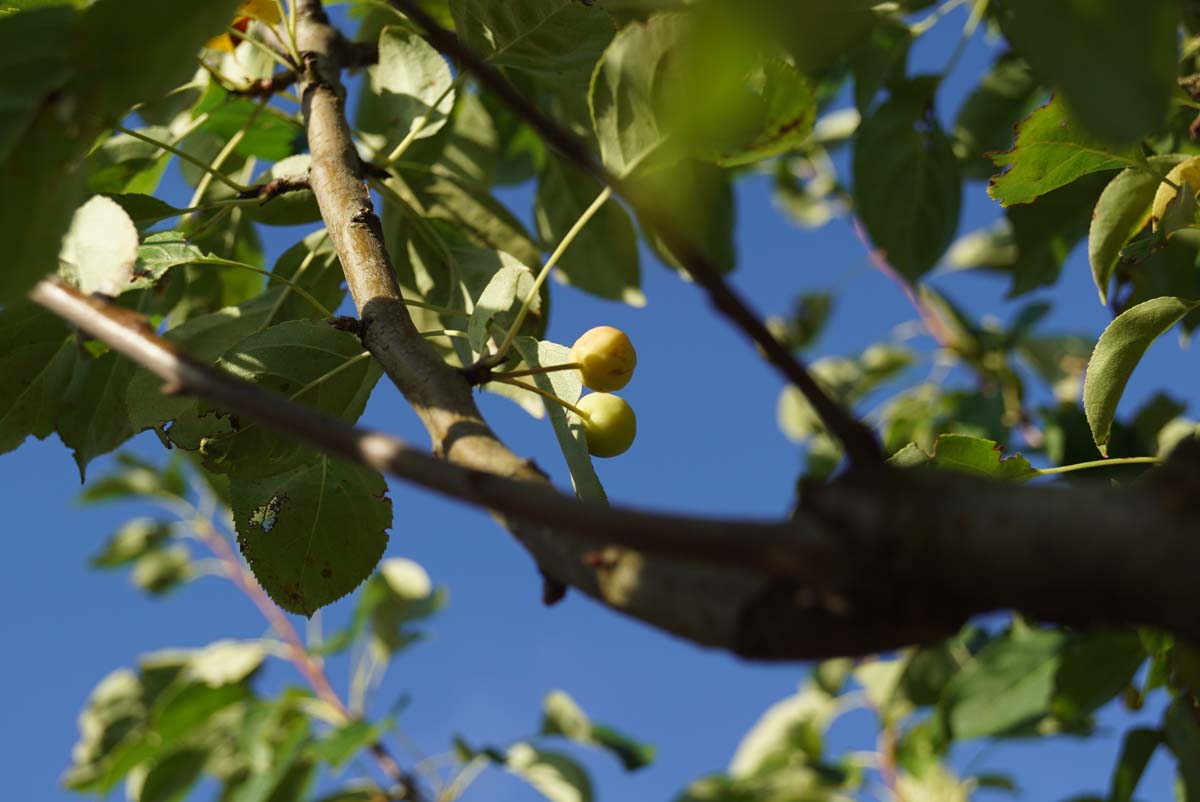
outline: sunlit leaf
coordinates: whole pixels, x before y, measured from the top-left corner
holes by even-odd
[[[578,743],[599,747],[613,754],[622,764],[626,771],[634,771],[648,765],[654,758],[655,750],[653,746],[636,741],[606,726],[593,723],[571,697],[561,690],[549,692],[543,701],[543,719],[541,729],[542,735],[559,735]]]
[[[139,236],[132,220],[121,206],[105,196],[95,196],[77,210],[63,241],[59,257],[61,274],[85,294],[100,293],[110,296],[117,296],[128,286],[134,275],[133,267],[138,257]]]
[[[386,27],[381,33],[379,43],[379,64],[369,72],[372,91],[379,95],[378,112],[385,119],[392,143],[398,143],[409,135],[422,139],[436,134],[446,123],[454,104],[451,72],[444,58],[417,34],[400,27]]]
[[[629,216],[620,204],[610,198],[581,230],[559,260],[555,275],[564,282],[605,298],[622,301],[632,306],[644,306],[645,298],[641,291],[637,235]],[[550,158],[539,177],[535,211],[538,232],[543,241],[552,244],[560,242],[586,209],[595,201],[602,188],[593,178],[555,158]]]
[[[1064,186],[1089,173],[1124,168],[1135,163],[1137,153],[1135,148],[1118,148],[1104,144],[1085,131],[1071,118],[1060,98],[1055,97],[1050,102],[1034,111],[1019,124],[1012,150],[993,155],[995,166],[1010,168],[992,178],[988,187],[989,195],[1004,206],[1029,203],[1051,190]]]
[[[1153,172],[1140,168],[1128,168],[1112,180],[1104,190],[1093,212],[1088,237],[1088,251],[1094,280],[1102,303],[1106,304],[1111,278],[1121,259],[1121,251],[1150,221],[1152,203],[1161,181]],[[1151,170],[1165,174],[1186,157],[1182,155],[1152,156],[1147,160]]]
[[[545,406],[568,467],[576,494],[581,499],[607,504],[607,497],[594,469],[582,424],[576,416],[569,416],[563,406],[547,401]],[[525,363],[532,368],[565,364],[570,362],[568,347],[548,342],[540,342],[524,337],[518,337],[513,344]],[[566,370],[540,374],[531,379],[542,390],[553,394],[568,403],[576,403],[582,394],[582,381],[577,371]]]
[[[1129,379],[1140,360],[1153,341],[1170,329],[1189,312],[1200,306],[1200,302],[1174,297],[1163,297],[1150,300],[1126,310],[1111,323],[1100,336],[1088,364],[1083,396],[1084,406],[1094,440],[1102,455],[1107,456],[1110,433],[1118,405]]]

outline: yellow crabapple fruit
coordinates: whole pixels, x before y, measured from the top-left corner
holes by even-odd
[[[575,405],[587,415],[583,419],[589,453],[597,457],[614,457],[623,453],[629,449],[636,437],[636,417],[630,405],[618,396],[601,392],[587,394]]]
[[[636,366],[637,359],[635,350],[626,334],[617,328],[609,326],[598,326],[589,330],[579,337],[571,348],[569,357],[570,361],[578,363],[583,383],[590,389],[600,392],[609,392],[621,389],[628,383]]]
[[[1178,164],[1168,172],[1167,179],[1173,184],[1181,188],[1186,181],[1193,193],[1200,192],[1200,157],[1193,157]],[[1165,182],[1160,182],[1153,201],[1151,219],[1156,231],[1169,203],[1179,194],[1176,188]]]

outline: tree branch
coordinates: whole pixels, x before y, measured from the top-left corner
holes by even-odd
[[[863,465],[882,462],[883,457],[879,442],[871,429],[851,415],[818,384],[801,360],[776,338],[743,298],[727,283],[711,260],[678,226],[670,212],[654,205],[641,203],[626,182],[606,169],[593,155],[585,143],[519,93],[501,73],[463,45],[453,33],[443,28],[414,0],[388,0],[391,4],[422,28],[433,46],[453,59],[537,132],[549,146],[575,165],[608,186],[634,208],[645,225],[663,241],[696,282],[706,291],[713,306],[758,345],[770,363],[791,383],[801,391],[827,428],[842,444],[852,463]]]
[[[547,571],[624,612],[696,642],[755,659],[811,659],[862,654],[937,641],[955,632],[971,616],[1000,609],[1017,609],[1043,619],[1070,625],[1130,624],[1160,627],[1199,643],[1200,543],[1194,523],[1200,513],[1200,444],[1190,439],[1150,479],[1130,487],[997,484],[961,474],[876,467],[851,471],[832,484],[807,488],[794,521],[777,524],[667,516],[584,503],[558,493],[540,480],[515,479],[446,462],[392,438],[353,427],[184,356],[129,312],[46,279],[30,294],[33,300],[160,376],[173,391],[192,393],[308,444],[442,494],[496,510]],[[600,547],[606,543],[638,548],[638,552]]]
[[[195,395],[329,453],[372,468],[449,497],[494,510],[518,520],[559,527],[574,538],[592,541],[584,546],[621,545],[690,562],[737,567],[770,575],[789,575],[814,584],[833,573],[834,544],[817,525],[806,531],[804,522],[766,522],[664,515],[584,502],[556,491],[543,479],[533,482],[461,467],[384,434],[361,429],[188,357],[146,325],[140,316],[52,279],[40,282],[30,294],[32,300],[163,379],[166,393]]]

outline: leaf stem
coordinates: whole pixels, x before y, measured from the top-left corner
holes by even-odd
[[[213,177],[221,175],[220,169],[245,138],[249,130],[254,124],[265,106],[267,98],[263,98],[248,116],[243,124],[230,138],[213,159],[208,169],[198,183],[190,201],[189,206],[199,205],[211,184]]]
[[[213,256],[209,256],[187,261],[188,264],[202,264],[227,267],[232,267],[250,271],[264,276],[270,280],[278,281],[285,284],[303,298],[325,317],[332,317],[333,313],[327,309],[312,295],[293,281],[263,269],[244,263]]]
[[[505,358],[527,316],[530,306],[537,297],[541,288],[552,269],[570,245],[586,225],[612,195],[612,186],[605,186],[592,203],[580,216],[568,231],[542,267],[524,300],[505,338],[496,352],[483,361],[486,366],[493,367],[501,363]]]
[[[496,375],[493,380],[503,383],[534,393],[567,409],[585,420],[590,420],[590,415],[579,407],[562,399],[553,393],[541,389],[531,384],[515,379],[508,378],[503,375]]]
[[[1104,459],[1045,469],[1037,469],[1038,475],[1051,475],[1062,474],[1077,471],[1121,465],[1150,464],[1161,464],[1163,460],[1157,457],[1130,457],[1126,458],[1116,458]]]
[[[386,158],[383,166],[389,166],[400,160],[406,151],[428,125],[433,115],[450,94],[463,83],[467,74],[461,71],[430,106],[428,110],[415,120],[411,129]]]
[[[553,372],[568,370],[577,370],[582,368],[582,364],[575,362],[520,370],[491,374],[496,378],[514,378],[540,375]]]
[[[117,125],[113,129],[166,151],[191,164],[237,192],[241,193],[249,190],[249,187],[243,185],[214,170],[207,164],[193,156],[171,145],[148,136],[132,129]]]
[[[320,385],[356,364],[367,359],[372,358],[370,352],[364,351],[363,352],[347,360],[340,365],[330,370],[318,377],[314,379],[289,396],[290,400],[296,400],[312,389]]]

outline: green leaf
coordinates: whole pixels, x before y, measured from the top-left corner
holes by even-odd
[[[1034,111],[1019,124],[1012,150],[993,155],[995,166],[1011,168],[989,180],[988,194],[1004,206],[1029,203],[1051,190],[1064,186],[1089,173],[1128,167],[1135,163],[1138,155],[1136,148],[1116,148],[1098,141],[1079,126],[1068,113],[1059,97],[1055,97],[1050,102]]]
[[[1068,638],[1062,632],[1029,630],[990,643],[948,683],[938,706],[939,720],[949,736],[957,740],[1001,735],[1048,713],[1062,652]]]
[[[77,347],[66,325],[55,316],[29,301],[23,299],[6,305],[0,312],[0,374],[5,378],[0,384],[0,453],[13,450],[30,435],[43,439],[53,432],[64,393],[70,381],[76,362]]]
[[[838,712],[838,701],[813,684],[806,684],[798,693],[770,706],[742,739],[730,763],[729,774],[733,777],[767,776],[780,768],[794,763],[817,759],[821,756],[823,735]]]
[[[93,690],[79,716],[79,738],[72,751],[72,763],[62,781],[71,790],[104,793],[123,777],[139,760],[129,761],[125,756],[131,751],[141,750],[145,755],[143,722],[145,718],[144,689],[140,678],[134,671],[123,668],[111,673],[101,680]]]
[[[128,134],[113,132],[87,154],[87,188],[89,192],[111,194],[134,193],[152,193],[156,191],[172,156],[155,145],[148,143]],[[140,133],[159,141],[171,140],[172,136],[170,129],[160,126],[148,126],[140,129]]]
[[[525,0],[515,3],[498,0],[451,0],[450,5],[457,31],[464,45],[495,66],[522,72],[549,86],[560,87],[564,93],[582,90],[614,33],[613,24],[602,8],[567,0]]]
[[[370,575],[386,547],[392,514],[385,481],[379,473],[323,455],[278,475],[238,480],[231,485],[232,508],[241,549],[260,584],[278,605],[289,611],[307,615],[349,593]]]
[[[135,103],[154,100],[190,78],[196,69],[197,52],[207,40],[223,30],[233,18],[239,0],[219,0],[181,5],[163,3],[158,0],[96,0],[83,16],[79,38],[72,52],[73,61],[79,74],[87,79],[87,104],[101,117],[119,118]]]
[[[81,480],[86,479],[86,468],[92,460],[119,447],[135,434],[126,405],[126,392],[135,373],[135,365],[124,357],[110,351],[97,358],[79,357],[73,377],[59,414],[57,430],[64,444],[73,449],[73,456],[79,469]]]
[[[525,265],[539,264],[541,252],[519,220],[483,186],[458,176],[440,171],[432,172],[407,171],[403,172],[403,185],[390,178],[387,183],[406,199],[417,213],[427,220],[447,223],[462,233],[471,244],[481,248],[507,252]]]
[[[75,73],[69,63],[71,39],[79,17],[70,8],[48,8],[0,18],[0,164],[4,163],[38,113],[44,98],[67,83]]]
[[[188,680],[199,682],[212,687],[242,682],[259,669],[267,656],[267,649],[261,641],[251,640],[247,641],[219,640],[195,651],[190,657],[185,673]]]
[[[374,723],[360,720],[351,722],[335,730],[313,747],[313,752],[316,757],[334,768],[339,768],[370,745],[376,743],[387,730],[387,723]]]
[[[736,265],[737,251],[734,239],[736,210],[729,174],[725,171],[703,162],[684,160],[664,169],[637,173],[626,185],[638,208],[658,209],[671,225],[676,241],[681,240],[686,251],[702,254],[719,271],[725,273],[732,271]],[[679,270],[684,270],[682,257],[674,251],[678,248],[679,242],[667,242],[643,219],[641,223],[649,238],[651,246],[665,263]]]
[[[255,205],[243,207],[239,210],[254,222],[267,225],[282,226],[304,225],[321,221],[320,209],[311,188],[286,192]],[[297,154],[279,160],[266,171],[255,178],[254,186],[265,186],[281,179],[307,179],[311,168],[311,157],[307,154]]]
[[[994,441],[978,437],[955,434],[940,434],[934,444],[933,454],[914,453],[915,446],[909,446],[890,460],[901,467],[929,466],[938,469],[970,474],[1000,481],[1025,481],[1037,476],[1037,471],[1020,453],[1005,458],[1003,447]]]
[[[1011,268],[1013,282],[1008,297],[1015,297],[1040,287],[1053,285],[1058,279],[1067,256],[1088,230],[1092,212],[1109,177],[1098,173],[1089,175],[1039,197],[1034,202],[1005,209],[1005,215],[1011,225],[1017,253]]]
[[[1118,404],[1130,377],[1151,343],[1171,328],[1189,312],[1200,306],[1200,302],[1174,297],[1162,297],[1146,301],[1127,310],[1113,320],[1101,335],[1089,361],[1084,385],[1083,402],[1089,425],[1095,442],[1102,455],[1107,456],[1109,439]]]
[[[223,354],[216,364],[222,370],[265,389],[351,423],[358,420],[382,371],[378,363],[365,352],[357,335],[334,328],[324,321],[298,320],[281,323],[251,335]],[[201,445],[206,468],[217,472],[235,474],[239,481],[248,477],[278,474],[298,463],[312,461],[313,450],[292,438],[280,435],[256,424],[234,420],[231,433],[214,435]]]
[[[1027,62],[1011,53],[1006,53],[998,57],[990,72],[985,75],[961,106],[955,121],[953,132],[955,153],[963,163],[965,177],[972,179],[988,179],[994,171],[992,162],[987,154],[1007,149],[1012,143],[1014,126],[1032,111],[1042,92]]]
[[[854,187],[857,210],[872,240],[885,254],[889,262],[909,281],[918,279],[934,266],[952,241],[958,228],[961,197],[960,167],[949,142],[932,112],[932,93],[937,83],[922,77],[894,90],[891,97],[864,119],[857,132],[853,160]]]
[[[1080,719],[1094,712],[1109,702],[1131,684],[1147,656],[1136,631],[1098,631],[1076,636],[1063,653],[1056,680],[1054,707],[1056,714],[1068,720]]]
[[[545,406],[568,467],[576,494],[580,499],[607,504],[607,497],[594,469],[587,447],[583,425],[576,416],[568,416],[564,407],[548,401]],[[518,337],[513,344],[527,366],[533,368],[567,364],[570,360],[568,347],[548,342],[541,342],[525,337]],[[576,403],[582,394],[582,382],[577,370],[565,370],[535,375],[532,379],[539,388],[569,403]]]
[[[1163,742],[1163,733],[1159,730],[1140,727],[1128,730],[1124,737],[1120,754],[1114,769],[1109,793],[1108,802],[1131,802],[1138,784],[1153,754]]]
[[[207,749],[180,749],[155,761],[142,781],[136,796],[132,797],[133,802],[174,802],[184,797],[201,776],[209,756]]]
[[[183,210],[172,206],[152,195],[136,193],[109,194],[109,198],[123,208],[138,229],[142,230],[160,221],[183,214]]]
[[[65,97],[46,104],[20,141],[11,149],[9,158],[0,165],[0,242],[5,242],[5,269],[0,271],[0,303],[10,302],[21,296],[39,280],[56,269],[62,235],[66,232],[75,211],[83,200],[83,173],[78,159],[88,140],[87,132],[73,135],[65,129],[62,119],[69,114],[70,101]],[[0,26],[5,25],[14,18],[0,19]]]
[[[671,133],[672,121],[662,106],[664,97],[675,93],[661,84],[668,80],[675,80],[674,90],[680,89],[678,72],[669,70],[670,62],[687,38],[692,26],[691,18],[682,14],[664,14],[653,17],[645,24],[631,25],[622,29],[607,48],[592,77],[589,102],[594,127],[604,165],[617,176],[625,176],[652,156],[664,155],[659,152]]]
[[[1112,276],[1121,260],[1121,251],[1150,221],[1151,209],[1155,194],[1161,182],[1154,174],[1142,168],[1127,168],[1107,185],[1094,210],[1088,235],[1088,253],[1094,279],[1102,304],[1107,304],[1108,289]],[[1153,170],[1164,174],[1187,157],[1181,153],[1163,156],[1151,156],[1147,163]]]
[[[601,297],[620,301],[635,307],[645,306],[645,298],[640,287],[640,272],[637,236],[630,217],[620,204],[610,199],[604,203],[559,259],[555,276],[564,282]],[[559,243],[604,188],[587,174],[552,157],[538,177],[538,188],[534,212],[539,236],[545,243]]]
[[[1172,0],[1148,0],[1134,4],[1118,0],[1066,0],[1050,3],[1039,0],[1006,0],[998,15],[1003,32],[1045,81],[1058,87],[1076,119],[1102,140],[1127,144],[1159,129],[1166,120],[1177,71],[1177,28],[1179,24],[1178,4]]]
[[[381,114],[390,142],[398,143],[410,134],[421,120],[424,127],[414,136],[419,139],[433,136],[445,125],[454,106],[454,93],[451,89],[452,77],[449,66],[443,57],[418,34],[395,26],[382,29],[379,41],[379,64],[368,72],[370,91],[379,95],[377,114]]]
[[[541,728],[541,735],[558,735],[578,743],[602,748],[614,755],[622,764],[626,771],[635,771],[648,765],[654,758],[655,750],[653,746],[633,740],[603,725],[594,724],[569,695],[560,690],[550,691],[543,701],[543,718]]]
[[[834,65],[858,45],[865,42],[879,18],[872,9],[878,4],[870,0],[754,0],[745,4],[748,10],[755,15],[765,34],[774,37],[787,49],[801,72],[814,74]]]
[[[361,622],[368,618],[371,625],[372,645],[384,661],[425,637],[422,632],[411,628],[410,624],[432,616],[446,605],[446,592],[442,589],[435,589],[426,571],[416,562],[401,558],[392,558],[382,562],[361,596],[352,629],[361,628]]]
[[[183,546],[172,546],[165,548],[152,550],[137,560],[134,565],[132,579],[136,586],[146,592],[156,596],[167,594],[194,577],[189,551]]]
[[[870,108],[879,92],[892,81],[904,74],[911,45],[916,37],[912,28],[898,17],[880,15],[867,40],[856,50],[851,59],[854,76],[854,96],[855,106],[859,112],[864,113]]]
[[[198,247],[191,243],[183,232],[175,231],[165,231],[151,234],[145,237],[137,251],[137,265],[133,271],[139,287],[151,286],[159,280],[170,268],[190,264],[207,256]]]
[[[723,148],[715,155],[714,161],[723,166],[734,166],[748,164],[789,152],[803,144],[811,135],[817,110],[816,98],[807,80],[791,65],[781,60],[767,59],[748,76],[746,83],[752,105],[753,123],[746,126],[746,133]]]
[[[177,686],[175,682],[154,701],[151,722],[156,738],[161,745],[170,746],[205,729],[218,713],[249,700],[252,694],[247,685],[240,683],[212,686],[191,682],[183,682]]]
[[[127,453],[121,453],[116,456],[117,470],[89,484],[80,495],[79,500],[85,504],[119,500],[144,499],[144,497],[183,498],[187,491],[187,485],[177,460],[171,460],[163,469]]]
[[[76,211],[63,241],[59,257],[61,275],[84,294],[100,293],[115,297],[128,287],[133,277],[133,269],[138,256],[139,236],[133,222],[121,206],[107,197],[98,195],[93,197]]]
[[[507,332],[511,327],[524,300],[532,291],[535,278],[533,271],[509,254],[501,252],[494,255],[497,265],[485,287],[478,297],[468,323],[468,334],[472,349],[476,355],[484,353],[494,324],[501,330]],[[537,308],[539,299],[535,294],[532,306]]]
[[[587,773],[574,759],[562,753],[540,750],[526,743],[520,742],[508,748],[504,764],[507,769],[527,782],[551,802],[591,802],[593,795],[591,783]]]
[[[103,549],[90,559],[90,563],[93,567],[110,568],[121,566],[138,559],[158,547],[169,538],[171,531],[170,523],[146,518],[137,518],[126,522],[106,543]]]
[[[263,110],[259,102],[231,95],[213,82],[209,84],[205,98],[193,111],[194,115],[206,114],[205,122],[196,130],[216,137],[223,145],[243,131],[233,151],[239,157],[255,157],[273,161],[282,160],[307,149],[304,130],[297,121],[281,114],[273,113],[271,109]],[[225,170],[233,163],[227,163]]]

